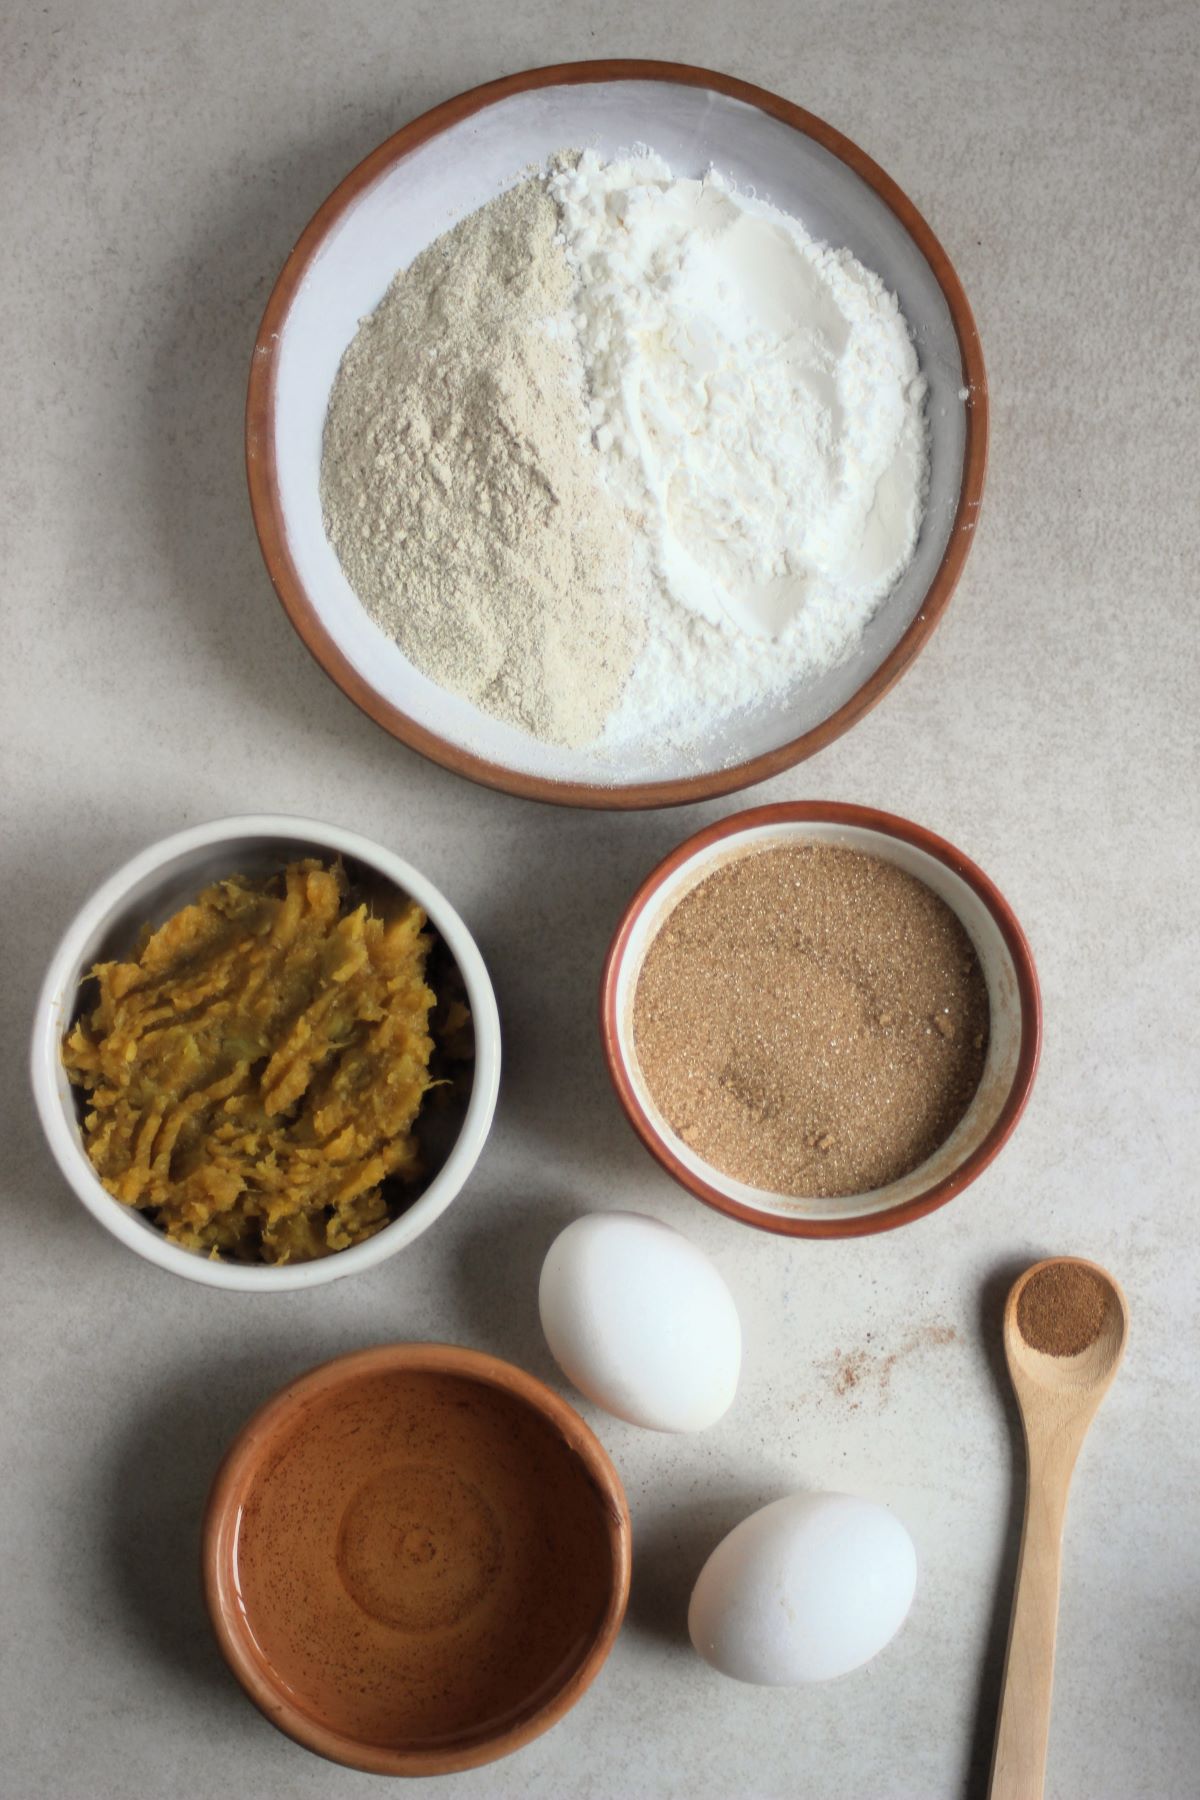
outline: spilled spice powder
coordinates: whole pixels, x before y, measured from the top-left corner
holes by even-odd
[[[734,857],[689,891],[668,916],[647,951],[634,995],[634,1043],[650,1094],[671,1127],[702,1159],[737,1179],[772,1192],[800,1197],[856,1194],[882,1187],[918,1166],[951,1134],[977,1090],[986,1057],[989,1021],[986,985],[973,944],[953,911],[921,881],[877,857],[825,843],[762,849]]]
[[[895,1349],[885,1353],[866,1347],[849,1352],[838,1350],[818,1367],[833,1394],[840,1399],[851,1398],[851,1410],[856,1410],[863,1395],[869,1391],[881,1407],[886,1405],[890,1397],[892,1375],[898,1364],[926,1349],[947,1346],[958,1342],[958,1332],[953,1326],[932,1324],[911,1329]],[[870,1345],[872,1335],[868,1332],[867,1339]]]
[[[1090,1270],[1076,1262],[1061,1262],[1042,1269],[1025,1284],[1017,1303],[1017,1324],[1022,1337],[1031,1348],[1052,1356],[1063,1357],[1078,1354],[1093,1345],[1103,1327],[1109,1304],[1109,1292],[1105,1284]]]

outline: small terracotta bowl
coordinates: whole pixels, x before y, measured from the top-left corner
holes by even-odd
[[[1040,1057],[1041,997],[1030,947],[1010,907],[986,875],[951,844],[918,825],[875,809],[835,803],[795,803],[767,806],[736,814],[686,840],[651,873],[628,905],[607,955],[601,987],[601,1030],[604,1053],[619,1098],[636,1132],[663,1167],[697,1198],[736,1219],[768,1231],[802,1237],[862,1236],[908,1223],[953,1199],[988,1166],[1012,1133],[1028,1099]],[[687,892],[725,862],[751,849],[796,842],[833,843],[881,857],[920,879],[955,911],[976,948],[987,984],[991,1016],[988,1055],[978,1091],[954,1132],[925,1162],[899,1180],[873,1192],[834,1198],[793,1198],[750,1187],[709,1166],[675,1134],[654,1103],[638,1063],[632,1028],[634,995],[643,959],[660,925]]]
[[[204,1517],[203,1566],[206,1603],[221,1650],[245,1692],[271,1722],[297,1743],[337,1763],[378,1775],[425,1776],[466,1770],[512,1753],[559,1721],[590,1685],[613,1647],[627,1604],[631,1566],[630,1517],[620,1478],[600,1443],[572,1408],[531,1375],[491,1356],[439,1344],[393,1344],[346,1355],[313,1370],[277,1395],[243,1427],[217,1474]]]

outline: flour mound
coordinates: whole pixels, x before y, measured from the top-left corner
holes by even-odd
[[[587,372],[593,433],[612,491],[633,513],[651,572],[648,647],[605,736],[612,748],[654,732],[661,743],[685,747],[714,722],[819,675],[844,658],[913,557],[926,502],[929,470],[924,378],[898,300],[849,252],[818,242],[794,219],[711,171],[702,179],[679,178],[651,151],[605,162],[590,150],[551,169],[549,188],[559,205],[568,260],[577,277],[574,318]]]
[[[584,372],[577,336],[567,327],[575,281],[558,234],[558,213],[542,178],[527,180],[463,221],[402,270],[345,353],[332,393],[323,442],[321,491],[326,530],[351,584],[372,618],[428,677],[544,742],[572,747],[595,741],[619,702],[645,638],[644,612],[629,600],[634,585],[632,525],[619,499],[603,487],[586,411]]]

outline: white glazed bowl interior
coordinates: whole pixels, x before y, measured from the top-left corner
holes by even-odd
[[[494,992],[480,953],[461,918],[432,884],[402,859],[356,833],[304,819],[265,815],[221,820],[190,829],[150,846],[114,874],[85,905],[69,927],[51,963],[37,1004],[32,1051],[32,1086],[43,1129],[61,1171],[82,1202],[108,1231],[145,1258],[186,1278],[224,1289],[264,1292],[315,1286],[372,1267],[417,1238],[445,1209],[461,1189],[480,1155],[494,1115],[499,1076],[500,1036]],[[159,925],[212,881],[231,874],[265,875],[296,856],[353,858],[420,904],[444,941],[463,978],[474,1020],[475,1060],[471,1092],[459,1133],[449,1156],[426,1189],[402,1215],[367,1241],[320,1260],[276,1267],[223,1263],[173,1244],[142,1215],[109,1196],[94,1173],[81,1139],[76,1096],[62,1065],[61,1041],[74,1016],[80,984],[97,961],[129,952],[143,924]]]
[[[617,978],[615,1000],[617,1035],[629,1082],[657,1134],[683,1168],[727,1198],[770,1218],[820,1221],[867,1218],[915,1198],[955,1172],[990,1133],[1014,1084],[1021,1045],[1022,1011],[1015,963],[993,914],[975,890],[938,858],[886,832],[836,823],[797,821],[750,828],[701,850],[673,873],[643,910],[629,935]],[[897,1181],[867,1193],[831,1198],[789,1198],[737,1181],[704,1161],[674,1132],[652,1098],[637,1057],[632,1022],[635,990],[644,958],[657,931],[683,896],[722,865],[754,849],[801,842],[834,844],[873,855],[917,877],[954,910],[975,946],[987,985],[990,1010],[990,1040],[978,1091],[957,1127],[931,1157]]]
[[[930,265],[896,215],[858,175],[815,141],[750,104],[704,89],[639,79],[534,89],[501,99],[428,140],[380,175],[336,222],[301,282],[280,330],[273,436],[283,527],[299,578],[328,633],[365,683],[417,723],[457,747],[512,770],[553,780],[620,786],[692,776],[742,763],[813,730],[848,701],[879,667],[917,616],[947,545],[960,496],[966,428],[962,361],[949,309]],[[665,156],[676,174],[700,176],[711,164],[800,219],[816,237],[849,249],[900,298],[929,386],[931,470],[928,508],[914,560],[847,660],[819,678],[744,714],[711,735],[701,752],[666,757],[651,739],[625,753],[616,767],[596,750],[546,747],[430,682],[366,615],[325,535],[319,491],[321,443],[329,396],[340,361],[362,318],[378,304],[394,275],[439,235],[563,147],[593,147],[608,157],[643,141]]]

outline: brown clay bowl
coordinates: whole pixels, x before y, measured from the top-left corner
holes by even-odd
[[[601,1037],[610,1076],[632,1126],[659,1164],[695,1197],[738,1221],[778,1234],[817,1238],[860,1236],[898,1227],[930,1213],[962,1192],[992,1162],[1013,1132],[1030,1095],[1039,1059],[1041,1032],[1040,991],[1030,947],[1012,909],[984,872],[947,841],[908,820],[871,808],[836,803],[806,802],[771,805],[735,814],[686,840],[651,873],[633,896],[618,926],[606,959],[601,986]],[[869,1193],[833,1198],[795,1198],[749,1187],[704,1162],[672,1129],[655,1104],[639,1066],[632,1027],[633,1001],[640,967],[654,935],[684,894],[728,860],[752,848],[799,841],[836,843],[891,861],[925,883],[955,911],[976,948],[987,984],[991,1019],[986,1063],[977,1093],[952,1135],[923,1163],[899,1180]]]
[[[620,1479],[598,1440],[569,1405],[521,1369],[481,1353],[435,1344],[393,1344],[345,1355],[304,1375],[265,1405],[240,1432],[217,1473],[204,1518],[203,1570],[207,1607],[222,1652],[247,1694],[271,1722],[296,1742],[332,1761],[378,1775],[423,1776],[464,1770],[510,1754],[560,1720],[591,1684],[614,1643],[626,1608],[631,1564],[629,1511]]]
[[[595,808],[640,808],[697,801],[744,788],[808,757],[845,731],[882,698],[916,656],[946,609],[976,533],[987,456],[988,402],[983,356],[970,307],[948,256],[913,203],[868,155],[830,125],[775,94],[715,71],[661,62],[620,60],[564,64],[509,76],[453,98],[405,126],[370,154],[326,200],[295,244],[269,300],[253,354],[246,413],[246,455],[252,513],[268,572],[292,624],[320,666],[369,716],[408,746],[461,775],[519,796]],[[396,273],[450,226],[565,146],[588,144],[609,156],[647,139],[679,173],[695,177],[713,165],[800,218],[818,238],[849,249],[899,297],[927,380],[931,462],[928,503],[914,559],[844,662],[708,732],[698,750],[666,753],[652,733],[614,757],[593,745],[570,751],[545,746],[430,681],[366,615],[325,536],[320,495],[321,444],[329,394],[345,349]]]

